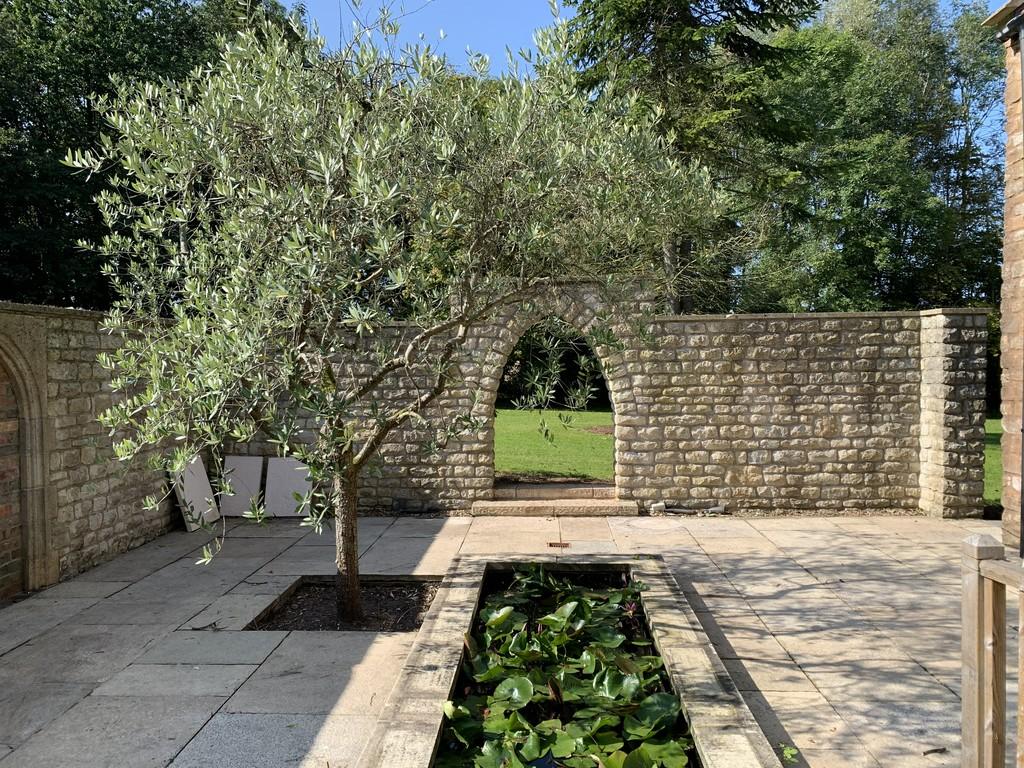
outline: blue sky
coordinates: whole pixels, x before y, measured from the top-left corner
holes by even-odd
[[[524,47],[531,47],[534,30],[551,22],[548,0],[393,0],[396,9],[403,5],[407,14],[402,21],[404,40],[415,41],[421,32],[427,41],[438,46],[456,63],[464,62],[466,47],[490,56],[494,69],[504,67],[506,45],[516,51]],[[350,0],[304,0],[309,16],[319,24],[320,30],[332,47],[337,44],[340,30],[350,32],[352,15]],[[378,6],[379,0],[364,0],[363,14]],[[993,11],[1002,5],[1006,0],[988,0],[989,9]],[[438,40],[441,29],[446,35],[445,40]]]
[[[402,20],[403,38],[414,42],[421,33],[426,40],[446,52],[455,63],[464,62],[466,47],[490,56],[494,69],[504,67],[506,45],[516,51],[524,47],[531,47],[533,31],[539,27],[548,25],[552,21],[548,0],[396,0],[393,8],[405,7],[407,14]],[[337,44],[341,30],[348,34],[351,28],[352,14],[348,0],[304,0],[309,16],[319,24],[320,31],[332,47]],[[361,13],[365,15],[378,7],[377,0],[365,0]],[[445,35],[445,40],[438,39],[441,29]]]

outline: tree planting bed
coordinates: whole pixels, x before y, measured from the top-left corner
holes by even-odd
[[[712,768],[777,768],[781,765],[708,640],[684,594],[658,556],[638,555],[631,559],[620,556],[553,557],[499,562],[479,557],[457,558],[439,589],[397,683],[382,712],[360,760],[359,768],[449,768],[453,766],[573,768],[584,765],[611,768],[674,768],[687,764]]]
[[[337,588],[333,579],[320,579],[305,577],[282,596],[270,610],[245,627],[250,630],[353,631],[407,632],[418,630],[437,589],[437,581],[409,580],[362,580],[360,586],[364,615],[357,621],[339,620],[337,610]]]

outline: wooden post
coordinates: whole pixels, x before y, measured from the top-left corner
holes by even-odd
[[[991,579],[984,579],[984,681],[983,692],[984,732],[984,765],[988,768],[1005,768],[1006,736],[1006,592],[1005,585]]]
[[[1021,695],[1018,682],[1017,721],[1016,764],[1017,768],[1024,768],[1024,696]],[[1024,614],[1024,579],[1022,582],[1018,594],[1018,626]],[[1021,671],[1024,670],[1024,644],[1018,636],[1018,680],[1020,680]]]
[[[963,545],[962,572],[962,768],[995,768],[985,760],[993,755],[987,725],[990,721],[994,724],[994,715],[987,692],[991,688],[986,683],[987,654],[986,650],[987,626],[995,626],[989,614],[991,606],[986,604],[985,578],[980,574],[980,564],[982,560],[1003,558],[1003,546],[989,535],[974,534],[966,539]],[[991,729],[993,734],[1005,728],[1005,721],[1000,727]]]

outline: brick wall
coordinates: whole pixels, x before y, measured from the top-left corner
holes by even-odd
[[[1002,502],[1004,509],[1003,521],[1004,541],[1008,546],[1016,546],[1019,539],[1020,495],[1021,486],[1020,467],[1020,441],[1024,355],[1024,243],[1024,148],[1022,142],[1020,75],[1020,56],[1014,45],[1007,43],[1005,48],[1007,72],[1005,99],[1006,128],[1005,201],[1005,227],[1003,257],[1001,311],[1002,414],[1003,420],[1002,454],[1003,466]]]
[[[12,380],[6,368],[0,365],[0,599],[14,595],[23,590],[22,535],[20,497],[20,469],[18,405]]]

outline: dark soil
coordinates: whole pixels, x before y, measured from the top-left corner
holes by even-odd
[[[249,629],[262,630],[304,630],[313,631],[336,630],[385,631],[416,631],[420,626],[438,587],[438,582],[404,582],[368,582],[360,585],[365,617],[360,622],[339,621],[336,611],[336,591],[333,584],[321,583],[307,583],[302,585],[272,614],[251,624]]]

